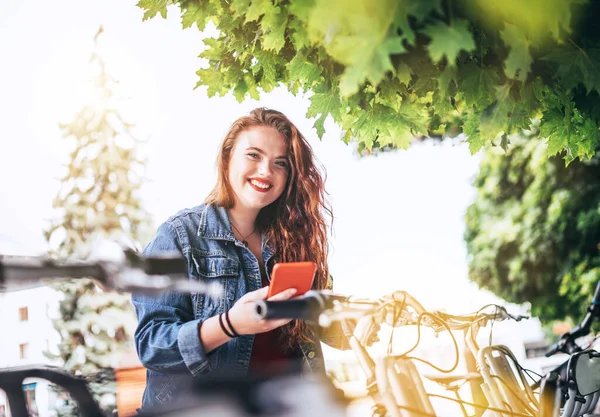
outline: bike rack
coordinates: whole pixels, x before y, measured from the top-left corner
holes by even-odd
[[[7,396],[9,409],[12,417],[28,417],[29,415],[22,386],[26,378],[39,378],[64,388],[78,405],[79,415],[83,417],[106,417],[88,390],[86,382],[82,379],[73,376],[59,368],[46,365],[30,365],[18,367],[0,369],[0,389],[4,390]]]

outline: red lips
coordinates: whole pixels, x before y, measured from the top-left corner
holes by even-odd
[[[252,178],[248,180],[248,181],[251,187],[257,191],[265,193],[269,191],[273,186],[273,185],[270,181],[262,179],[256,178]],[[253,181],[268,186],[267,188],[261,188],[252,183]]]

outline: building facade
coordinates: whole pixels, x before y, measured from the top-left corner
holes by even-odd
[[[0,369],[27,365],[44,364],[57,365],[46,356],[45,352],[56,352],[56,347],[59,341],[59,335],[53,327],[52,319],[57,314],[59,294],[46,286],[24,290],[4,293],[0,293],[0,362]],[[47,381],[39,379],[31,379],[25,381],[23,388],[30,412],[30,416],[49,417],[53,415],[52,410],[56,401],[63,401]],[[10,417],[6,396],[4,392],[0,390],[0,417]]]

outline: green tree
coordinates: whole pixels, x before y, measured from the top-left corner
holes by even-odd
[[[94,97],[75,116],[72,122],[61,126],[64,138],[70,142],[71,150],[65,176],[61,178],[61,188],[52,205],[60,214],[44,234],[59,257],[87,258],[99,239],[111,239],[134,246],[149,231],[148,213],[143,210],[139,193],[142,182],[144,162],[137,155],[138,140],[131,133],[133,126],[124,120],[117,108],[119,100],[115,93],[116,81],[107,73],[103,59],[94,51],[90,61],[94,74],[93,85]],[[132,335],[136,322],[129,295],[106,292],[90,280],[72,280],[55,284],[54,288],[62,294],[59,309],[60,316],[53,323],[61,338],[57,356],[47,353],[51,358],[59,360],[65,369],[75,374],[90,378],[90,385],[97,399],[106,411],[112,412],[116,404],[116,390],[113,366],[118,356],[131,348]],[[61,415],[73,415],[73,409],[58,410]],[[102,31],[101,27],[94,41]]]
[[[324,121],[329,114],[344,131],[343,141],[357,141],[359,150],[367,152],[408,147],[414,136],[445,137],[465,133],[473,153],[489,142],[506,146],[510,135],[530,127],[531,118],[540,118],[542,135],[548,139],[548,155],[562,154],[567,161],[591,157],[600,141],[598,100],[600,89],[600,35],[594,18],[600,13],[600,1],[569,0],[176,0],[139,0],[138,6],[145,10],[143,20],[159,15],[166,17],[169,4],[180,11],[183,29],[195,26],[202,32],[211,21],[219,31],[217,37],[204,39],[205,49],[200,55],[207,63],[198,72],[198,85],[208,86],[208,96],[231,93],[240,101],[247,97],[258,98],[261,91],[268,92],[280,84],[295,94],[311,91],[308,117],[316,117],[315,126],[320,137],[324,134]]]
[[[474,184],[477,189],[476,201],[467,209],[465,238],[469,257],[469,277],[477,284],[512,302],[531,302],[533,314],[546,320],[572,318],[576,321],[581,319],[600,278],[600,168],[600,154],[581,162],[576,160],[567,167],[557,158],[546,159],[547,145],[533,134],[530,138],[514,138],[507,154],[495,148],[486,151]]]

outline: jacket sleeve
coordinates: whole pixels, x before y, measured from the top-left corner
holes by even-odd
[[[347,340],[343,333],[341,323],[336,321],[330,326],[326,328],[321,327],[317,327],[317,334],[320,340],[324,343],[336,349],[343,350],[348,350],[351,348]],[[330,278],[327,286],[325,289],[329,290],[333,290],[333,276],[330,275]]]
[[[138,325],[134,335],[134,340],[139,358],[145,368],[162,373],[176,373],[189,372],[193,376],[209,371],[209,361],[199,337],[200,320],[194,318],[193,305],[190,294],[169,292],[157,295],[132,294],[132,300],[138,320]],[[159,227],[156,235],[143,252],[144,256],[156,256],[172,254],[184,255],[176,230],[171,223],[166,222]]]

